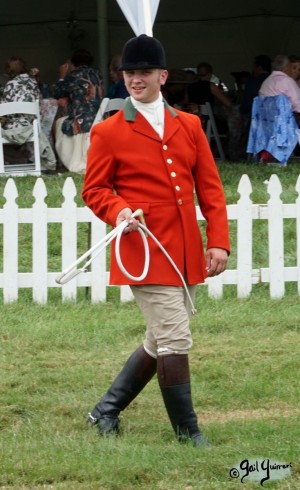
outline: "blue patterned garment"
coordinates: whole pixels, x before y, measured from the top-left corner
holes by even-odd
[[[270,153],[282,164],[286,163],[293,151],[298,141],[299,129],[294,116],[290,100],[287,96],[282,94],[275,96],[258,96],[254,98],[252,109],[251,123],[247,148],[247,152],[256,155],[265,150]]]
[[[67,135],[71,136],[82,133],[89,133],[101,101],[101,95],[102,77],[97,70],[84,65],[73,69],[65,79],[57,83],[54,93],[55,98],[68,97],[70,106],[69,108],[70,114],[63,123],[62,128],[62,132]]]

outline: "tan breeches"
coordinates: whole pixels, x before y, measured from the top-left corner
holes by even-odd
[[[148,354],[155,358],[159,355],[168,354],[186,354],[192,345],[192,338],[189,326],[189,318],[191,314],[191,307],[184,288],[175,286],[146,285],[142,286],[130,286],[136,301],[143,315],[147,325],[144,343],[144,347]],[[190,296],[194,301],[197,285],[188,286]]]

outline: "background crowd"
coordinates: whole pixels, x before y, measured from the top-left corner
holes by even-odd
[[[7,62],[5,68],[5,76],[0,79],[0,92],[1,102],[41,100],[42,129],[48,138],[53,157],[48,151],[50,162],[46,163],[44,170],[67,170],[85,174],[87,153],[89,142],[89,133],[103,97],[116,98],[125,98],[129,96],[124,83],[123,74],[119,69],[121,55],[117,53],[111,59],[109,65],[110,84],[105,91],[102,76],[95,67],[92,55],[86,49],[78,49],[58,67],[58,81],[53,85],[44,82],[38,68],[28,68],[25,61],[19,56],[12,56]],[[295,118],[299,126],[300,116],[300,55],[278,55],[272,60],[270,56],[262,54],[256,56],[249,71],[231,72],[234,88],[228,88],[218,76],[211,64],[206,61],[200,61],[195,68],[170,68],[167,82],[163,88],[163,95],[169,104],[185,111],[200,114],[199,107],[207,102],[211,105],[224,150],[226,159],[233,162],[247,160],[247,148],[253,99],[258,95],[272,95],[285,94],[291,101]],[[31,159],[31,154],[28,145],[5,149],[5,160],[9,163]],[[4,118],[1,122],[4,129],[12,129],[32,124],[32,117],[19,114]],[[217,156],[217,151],[212,144],[213,153]],[[204,128],[207,121],[201,117]]]

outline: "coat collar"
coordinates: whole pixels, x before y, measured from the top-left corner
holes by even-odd
[[[130,121],[135,121],[136,117],[138,111],[137,110],[133,105],[129,96],[126,100],[123,108],[125,120]],[[177,117],[178,116],[174,109],[169,105],[165,99],[163,99],[163,101],[165,108],[166,109],[170,112],[173,117]]]
[[[123,109],[124,117],[126,121],[134,123],[133,129],[155,139],[161,140],[159,136],[153,129],[145,118],[140,115],[137,110],[133,105],[131,101],[130,97],[128,97],[125,102]],[[179,128],[179,122],[175,119],[179,116],[174,109],[169,105],[165,99],[163,99],[165,110],[165,123],[163,141],[167,141]],[[174,121],[170,126],[170,121]],[[176,122],[174,125],[175,120]]]

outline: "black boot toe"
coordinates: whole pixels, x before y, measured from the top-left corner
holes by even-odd
[[[210,443],[202,433],[198,433],[200,434],[193,435],[191,438],[192,443],[194,447],[196,447],[200,449],[207,449],[212,447],[212,445]]]
[[[120,434],[119,422],[119,418],[114,416],[109,416],[105,415],[107,416],[101,416],[98,422],[97,426],[99,430],[100,435],[105,437],[110,436],[116,436]]]

